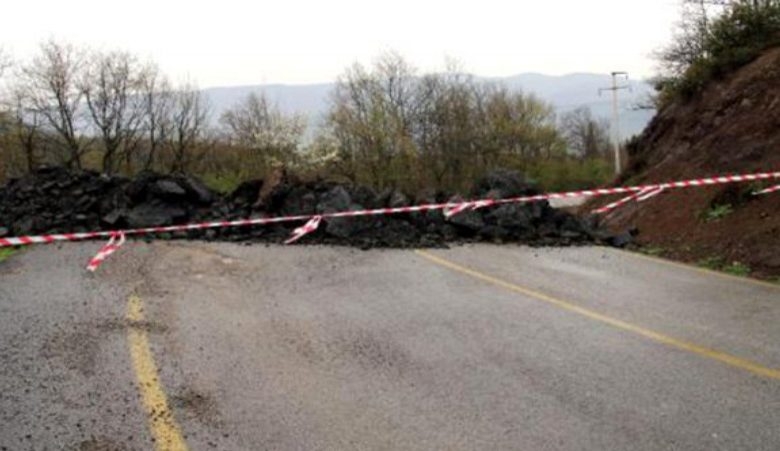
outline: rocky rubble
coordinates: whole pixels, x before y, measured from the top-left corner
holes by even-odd
[[[413,199],[395,189],[378,192],[368,188],[323,181],[303,182],[287,176],[269,178],[269,184],[259,180],[244,182],[232,193],[222,196],[211,191],[200,181],[191,176],[142,173],[134,178],[110,177],[89,171],[71,172],[61,168],[48,168],[12,181],[0,189],[0,237],[65,232],[75,232],[183,224],[193,222],[269,216],[314,214],[371,208],[398,207],[422,203],[455,201],[463,198],[442,193],[428,193]],[[446,221],[441,211],[386,216],[325,219],[317,232],[302,238],[301,243],[340,244],[373,247],[441,246],[448,242],[467,241],[517,242],[535,245],[563,245],[608,241],[608,238],[575,216],[552,208],[545,202],[524,205],[514,204],[463,212]],[[282,242],[300,224],[291,224],[230,228],[172,233],[161,237],[240,241]],[[497,170],[476,183],[468,198],[500,198],[538,193],[518,173]]]

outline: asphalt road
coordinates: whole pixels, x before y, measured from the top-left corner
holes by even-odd
[[[723,277],[603,248],[541,249],[479,245],[432,251],[362,251],[345,248],[253,246],[195,243],[129,243],[94,275],[82,269],[101,243],[34,247],[0,264],[0,450],[131,450],[135,449],[322,450],[456,450],[522,449],[527,450],[780,450],[780,287]]]

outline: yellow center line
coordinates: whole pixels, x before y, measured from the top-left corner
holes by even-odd
[[[143,302],[138,296],[134,295],[128,299],[126,318],[130,324],[128,331],[128,338],[131,357],[134,370],[142,400],[143,406],[148,418],[149,427],[155,442],[156,451],[186,451],[187,447],[180,429],[167,403],[166,396],[159,378],[159,373],[152,354],[146,332],[137,326],[144,320]]]
[[[780,371],[768,368],[756,363],[726,353],[674,338],[658,332],[617,319],[577,305],[485,274],[456,264],[425,251],[417,250],[416,254],[436,264],[500,287],[542,301],[602,323],[621,329],[677,349],[685,351],[730,365],[763,377],[780,380]]]

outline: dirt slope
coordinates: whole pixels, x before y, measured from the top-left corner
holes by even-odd
[[[630,165],[621,182],[656,182],[722,174],[764,171],[780,171],[780,48],[775,48],[724,79],[710,84],[696,99],[673,104],[661,111],[630,149]],[[772,194],[757,198],[750,195],[751,190],[768,184],[740,185],[732,187],[670,192],[639,205],[631,205],[613,213],[606,218],[609,226],[618,229],[635,226],[639,229],[639,242],[669,257],[716,267],[734,266],[734,261],[747,265],[755,276],[775,279],[780,276],[780,194]]]

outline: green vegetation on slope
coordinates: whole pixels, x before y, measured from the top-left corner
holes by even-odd
[[[675,99],[686,99],[695,95],[711,80],[721,78],[755,59],[766,49],[780,44],[780,0],[685,0],[683,12],[675,40],[658,54],[666,72],[656,80],[660,93],[659,102],[661,106]]]

